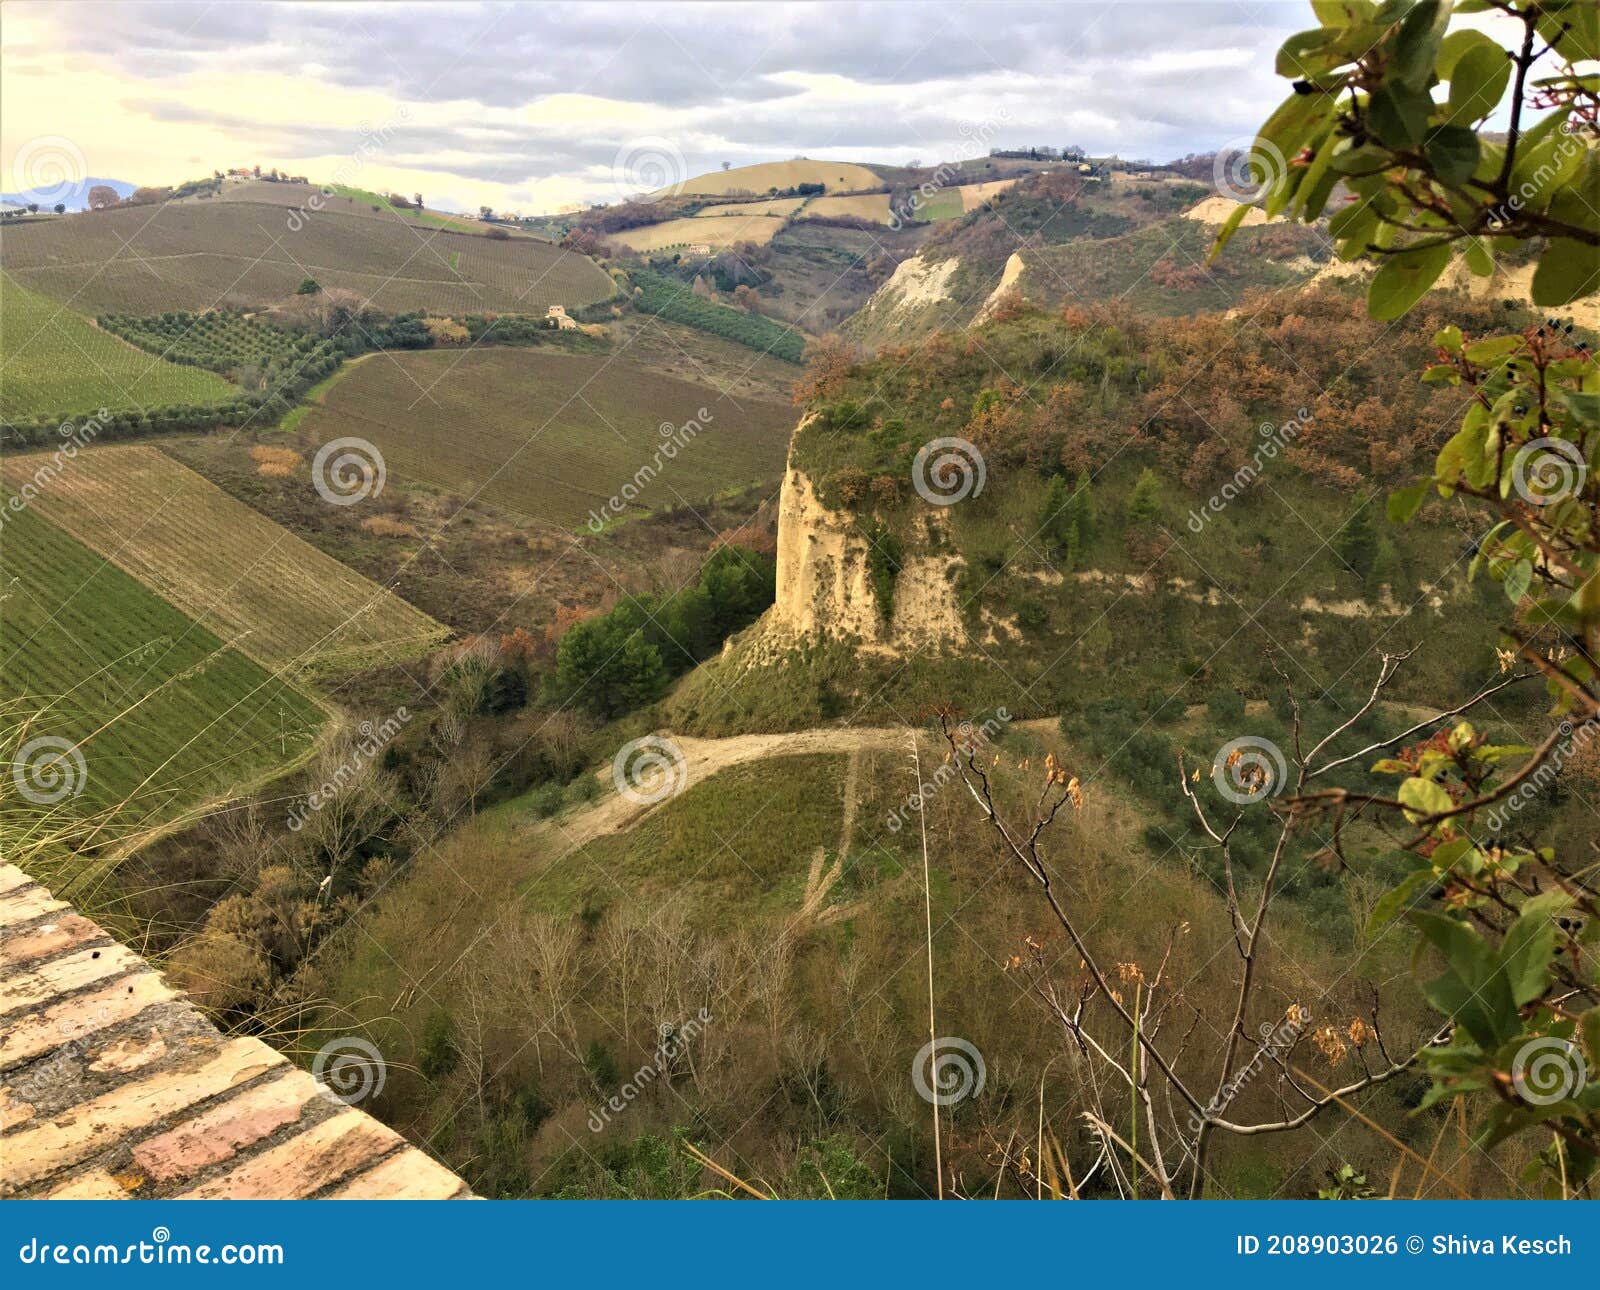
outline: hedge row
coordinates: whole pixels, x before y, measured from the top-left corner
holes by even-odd
[[[802,363],[805,341],[802,334],[760,315],[742,312],[695,296],[685,284],[650,270],[640,269],[630,272],[635,304],[641,310],[736,342],[796,364]]]

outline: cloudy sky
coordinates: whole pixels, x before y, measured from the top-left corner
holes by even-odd
[[[850,160],[931,163],[1003,146],[1048,143],[1157,159],[1211,148],[1246,136],[1284,92],[1271,70],[1271,54],[1288,33],[1313,24],[1305,1],[1285,2],[907,3],[762,4],[252,3],[245,0],[81,0],[74,4],[12,0],[0,15],[0,189],[33,187],[16,171],[48,141],[69,140],[90,175],[159,185],[251,163],[374,189],[420,192],[436,208],[547,211],[639,190],[663,168],[687,172],[802,155]]]

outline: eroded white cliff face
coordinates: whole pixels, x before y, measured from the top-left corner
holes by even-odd
[[[960,644],[965,638],[955,582],[963,562],[956,556],[908,553],[895,583],[892,614],[885,621],[871,583],[867,543],[848,514],[826,508],[807,474],[791,466],[784,480],[779,506],[775,603],[763,620],[765,639],[773,644],[795,643],[805,639],[855,639],[863,645],[896,652],[946,644]],[[925,520],[936,525],[941,519],[935,515]]]

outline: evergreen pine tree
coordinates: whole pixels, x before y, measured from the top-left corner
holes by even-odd
[[[1159,521],[1163,513],[1160,481],[1151,468],[1145,468],[1138,477],[1127,504],[1127,517],[1129,522],[1137,524]]]
[[[1359,507],[1334,538],[1333,545],[1336,554],[1345,567],[1365,582],[1372,573],[1378,556],[1379,538],[1373,508],[1365,504]]]
[[[1095,531],[1095,514],[1090,479],[1086,470],[1081,470],[1077,473],[1073,497],[1075,509],[1074,515],[1080,539],[1084,545],[1088,545],[1093,539]]]

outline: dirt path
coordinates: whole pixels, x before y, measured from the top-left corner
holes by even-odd
[[[658,738],[671,741],[680,755],[684,786],[694,785],[734,766],[770,758],[822,754],[846,754],[850,756],[846,779],[846,807],[843,840],[847,847],[853,821],[858,754],[865,750],[908,750],[906,727],[822,727],[787,733],[742,735],[725,738],[701,738],[661,733]],[[607,793],[600,801],[554,820],[531,825],[530,832],[553,829],[561,836],[560,855],[567,855],[598,838],[628,831],[672,797],[656,803],[635,801],[615,790],[609,765],[596,772]],[[1058,723],[1053,717],[1015,722],[1015,727],[1041,733],[1054,732]]]

